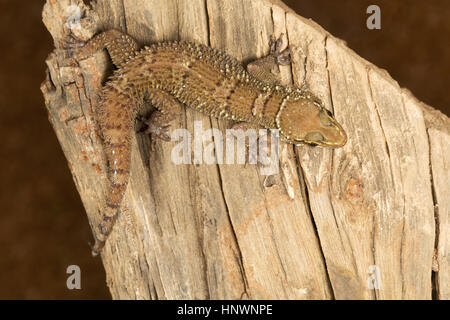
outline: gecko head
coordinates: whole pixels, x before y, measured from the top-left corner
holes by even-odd
[[[312,98],[303,98],[288,100],[282,105],[276,117],[276,126],[280,131],[280,135],[282,139],[290,143],[297,144],[304,144],[327,147],[341,147],[345,145],[347,141],[347,136],[342,127],[325,107],[318,101]]]

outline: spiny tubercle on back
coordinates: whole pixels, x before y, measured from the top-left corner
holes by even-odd
[[[291,101],[296,101],[300,99],[312,99],[320,106],[321,102],[311,93],[297,88],[269,84],[259,80],[251,75],[238,60],[219,50],[201,44],[184,41],[170,41],[156,43],[150,46],[146,46],[128,59],[110,78],[107,84],[116,87],[118,84],[120,90],[127,92],[140,101],[145,97],[145,93],[151,89],[160,89],[170,93],[182,103],[209,115],[219,118],[227,118],[237,121],[251,121],[270,128],[274,126],[274,118],[264,119],[260,117],[260,121],[256,121],[255,114],[250,112],[234,112],[228,108],[229,96],[220,101],[214,92],[208,92],[203,88],[197,86],[188,78],[193,74],[177,69],[177,63],[173,63],[171,67],[161,71],[155,72],[151,68],[152,64],[158,63],[156,55],[165,52],[169,54],[178,53],[182,64],[188,69],[198,62],[213,68],[219,76],[210,78],[216,81],[212,84],[216,89],[224,85],[225,80],[230,86],[245,87],[253,92],[258,91],[260,96],[266,95],[268,97],[275,94]],[[252,100],[247,107],[252,107]],[[235,93],[230,88],[229,93]],[[138,74],[139,69],[142,73]]]

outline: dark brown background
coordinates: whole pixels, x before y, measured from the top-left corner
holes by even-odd
[[[11,0],[0,0],[0,28],[2,48],[0,71],[0,141],[1,149],[0,166],[1,170],[0,211],[0,299],[88,299],[111,298],[104,282],[106,281],[100,258],[92,259],[87,242],[92,239],[87,219],[64,157],[49,123],[39,87],[44,78],[45,58],[52,49],[52,41],[41,21],[41,12],[44,1],[29,0],[20,2]],[[421,100],[450,114],[450,98],[448,85],[450,81],[450,19],[450,0],[417,1],[389,0],[380,1],[350,0],[285,0],[287,4],[300,14],[313,19],[334,35],[347,41],[349,46],[362,56],[380,67],[387,69],[400,85],[408,88]],[[383,29],[371,31],[366,28],[366,7],[371,4],[378,4],[381,8]],[[66,285],[66,267],[72,264],[81,266],[82,290],[67,290]]]

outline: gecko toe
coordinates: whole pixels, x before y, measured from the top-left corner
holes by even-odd
[[[274,37],[275,36],[271,36],[269,40],[269,42],[270,54],[274,54],[276,50],[276,41]]]
[[[282,38],[284,34],[280,34],[278,38],[275,38],[275,36],[271,36],[269,41],[270,53],[271,54],[275,56],[279,55],[280,54],[283,43],[283,42]]]
[[[276,38],[275,45],[275,54],[280,54],[283,43],[282,37],[283,35],[282,33],[277,40]]]
[[[155,111],[146,122],[147,127],[144,131],[154,137],[158,138],[164,141],[170,141],[171,139],[169,134],[170,126],[170,122],[176,118],[176,115],[167,113],[162,113],[158,111]]]
[[[148,128],[146,129],[146,133],[150,134],[152,137],[156,137],[162,140],[166,141],[170,141],[171,139],[168,133],[170,128],[170,125],[160,125],[150,124]]]
[[[282,52],[278,54],[276,58],[277,58],[277,63],[280,65],[288,65],[291,63],[290,50],[291,49],[287,48],[286,49],[282,51]]]
[[[62,45],[64,49],[72,55],[76,55],[81,48],[85,46],[87,42],[79,39],[74,36],[75,35],[70,34],[66,36],[62,42]]]

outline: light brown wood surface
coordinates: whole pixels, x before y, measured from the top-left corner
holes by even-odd
[[[95,0],[93,10],[88,10],[80,1],[56,0],[47,2],[43,11],[43,21],[54,39],[56,48],[46,61],[49,71],[42,87],[51,122],[63,149],[92,226],[98,226],[107,185],[104,160],[93,114],[102,83],[113,68],[103,51],[75,65],[63,48],[68,33],[67,20],[75,12],[66,8],[77,4],[83,14],[80,28],[73,30],[78,37],[87,39],[98,31],[114,28],[127,32],[142,44],[179,39],[200,42],[222,50],[245,62],[267,54],[270,35],[281,35],[291,49],[292,66],[281,67],[284,84],[306,85],[322,99],[346,130],[349,140],[346,147],[334,150],[280,144],[280,170],[277,175],[263,176],[258,165],[175,165],[171,160],[172,149],[178,143],[159,141],[151,151],[149,137],[137,134],[133,139],[131,177],[119,218],[102,254],[110,290],[114,299],[450,299],[449,250],[450,122],[448,118],[418,101],[384,71],[364,60],[316,24],[297,15],[278,1],[220,0],[130,0]],[[216,127],[223,132],[233,124],[186,109],[173,128],[186,128],[192,133],[194,120],[202,121],[203,130]],[[375,270],[379,273],[378,289],[369,288]]]

